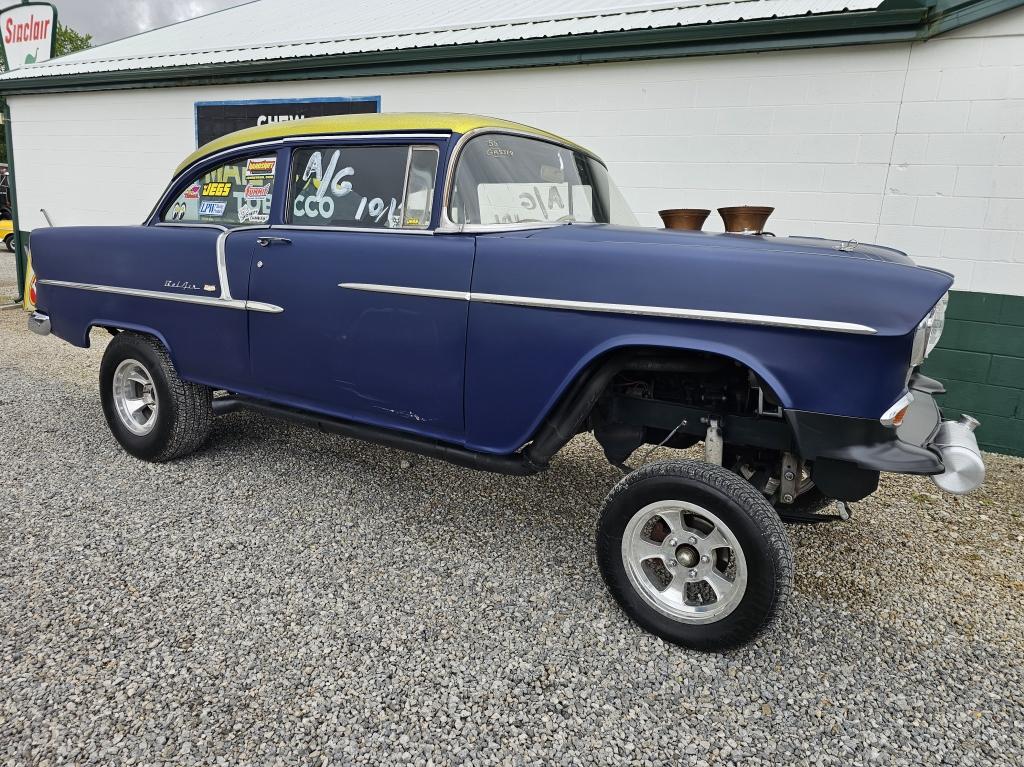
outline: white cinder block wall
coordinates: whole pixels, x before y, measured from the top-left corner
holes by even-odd
[[[920,262],[954,272],[958,289],[1024,295],[1024,9],[1016,9],[925,43],[501,71],[11,97],[21,228],[45,225],[39,210],[45,207],[57,224],[116,224],[140,222],[165,185],[175,165],[195,147],[194,102],[201,100],[381,95],[383,111],[471,111],[519,120],[574,138],[604,156],[645,225],[658,225],[658,208],[766,204],[778,208],[769,225],[773,231],[882,242],[906,250]],[[706,228],[721,228],[716,214]]]

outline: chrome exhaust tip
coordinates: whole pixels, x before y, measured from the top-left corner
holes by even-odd
[[[942,473],[931,477],[932,481],[941,489],[951,494],[960,495],[970,493],[983,483],[985,476],[985,468],[974,432],[979,424],[978,420],[964,413],[958,421],[944,421],[936,433],[932,446],[939,450],[945,469]]]

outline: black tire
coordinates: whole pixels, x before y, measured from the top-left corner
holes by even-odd
[[[646,630],[672,643],[702,651],[723,651],[746,643],[766,629],[784,608],[792,591],[794,568],[792,551],[782,523],[771,504],[749,483],[722,467],[694,461],[665,461],[645,466],[623,478],[607,497],[598,522],[597,557],[600,570],[610,592],[629,617]],[[624,564],[622,540],[630,520],[651,504],[666,499],[694,504],[717,516],[733,535],[743,555],[747,575],[745,588],[731,612],[712,622],[694,623],[675,618],[653,607],[634,586]]]
[[[154,462],[170,461],[193,452],[205,442],[212,427],[212,390],[207,387],[185,381],[179,377],[164,346],[152,337],[131,332],[120,332],[110,341],[102,359],[99,378],[102,407],[110,430],[120,445],[130,454],[141,459]],[[115,371],[125,360],[133,360],[141,365],[151,378],[158,403],[151,431],[145,434],[134,434],[123,421],[115,405],[114,382]]]
[[[9,252],[14,252],[14,237],[13,233],[5,236],[4,240],[4,244],[6,248]]]

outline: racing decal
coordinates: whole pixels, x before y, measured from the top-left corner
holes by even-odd
[[[270,196],[271,190],[271,186],[267,185],[265,186],[247,186],[244,191],[244,195],[246,199],[262,199]]]
[[[200,194],[201,186],[200,184],[193,184],[185,190],[183,197],[184,199],[189,200],[198,199]]]
[[[201,194],[205,197],[227,197],[231,192],[232,184],[229,182],[209,182],[202,185]]]
[[[239,210],[238,218],[240,223],[245,223],[260,224],[269,222],[269,214],[261,211],[259,207],[242,206]]]
[[[171,221],[180,221],[185,217],[187,210],[187,205],[183,202],[176,202],[171,208],[169,217]]]
[[[249,158],[246,165],[245,174],[246,178],[272,176],[275,174],[276,162],[276,157],[265,157],[263,158]]]
[[[199,215],[203,216],[222,216],[226,208],[226,202],[204,201],[200,203]]]

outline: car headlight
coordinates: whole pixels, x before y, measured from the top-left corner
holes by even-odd
[[[919,324],[915,334],[912,353],[911,366],[915,367],[922,364],[940,340],[943,331],[945,320],[945,314],[948,303],[948,292],[937,303],[925,318]]]

